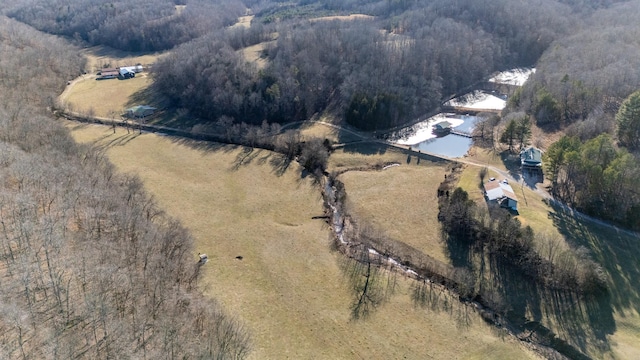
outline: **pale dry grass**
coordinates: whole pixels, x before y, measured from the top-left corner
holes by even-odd
[[[501,170],[506,171],[508,170],[502,160],[500,154],[502,150],[500,147],[496,149],[483,148],[476,146],[472,146],[469,150],[465,158],[481,163],[496,167]]]
[[[333,123],[333,119],[324,115],[319,120],[323,122],[308,122],[301,124],[293,124],[296,126],[289,126],[282,129],[284,130],[288,130],[290,129],[296,131],[300,134],[302,140],[307,141],[314,138],[327,139],[334,143],[341,143],[362,140],[362,137],[357,136],[343,129],[327,125]]]
[[[377,229],[382,229],[391,239],[405,243],[444,263],[450,262],[444,250],[440,235],[440,227],[437,217],[438,211],[437,188],[447,170],[447,166],[443,164],[433,164],[422,160],[420,165],[416,165],[416,161],[414,157],[409,165],[404,160],[401,165],[380,171],[353,171],[342,174],[339,179],[344,182],[351,211],[359,219],[365,219]]]
[[[232,28],[249,28],[254,17],[254,15],[245,15],[247,16],[242,16],[238,18],[238,21],[234,24],[229,27]]]
[[[91,74],[95,74],[99,70],[105,67],[134,66],[132,65],[141,64],[147,66],[156,62],[164,53],[145,53],[129,52],[112,48],[104,45],[100,45],[83,49],[81,53],[87,58],[86,71]]]
[[[340,265],[345,258],[330,250],[329,230],[323,222],[310,217],[323,213],[319,190],[309,179],[300,177],[300,169],[295,163],[281,176],[276,175],[269,162],[278,155],[265,151],[255,150],[249,154],[239,147],[198,144],[194,147],[152,134],[128,135],[121,129],[114,135],[109,127],[70,124],[73,134],[77,141],[95,143],[106,147],[108,156],[120,171],[138,174],[149,191],[169,214],[178,218],[192,231],[198,251],[208,253],[210,260],[203,269],[202,288],[221,302],[227,310],[245,322],[254,339],[253,359],[311,359],[419,359],[434,358],[445,359],[468,358],[520,359],[534,356],[511,338],[504,340],[474,312],[445,294],[440,295],[439,310],[417,308],[409,296],[412,282],[400,278],[396,295],[364,321],[353,321],[350,316],[351,292]],[[417,166],[417,173],[407,172],[404,176],[421,175]]]
[[[179,15],[186,9],[186,5],[175,5],[176,15]]]
[[[374,19],[375,17],[370,15],[360,14],[352,14],[350,15],[341,15],[329,16],[321,17],[310,19],[310,21],[331,21],[335,20],[346,21],[358,20],[367,19]]]
[[[152,81],[145,73],[140,73],[134,78],[123,80],[116,79],[96,80],[94,76],[89,76],[85,75],[82,79],[78,79],[61,95],[61,100],[67,109],[76,112],[88,114],[92,112],[94,116],[110,118],[114,115],[120,116],[130,106],[131,96],[149,86]]]
[[[267,59],[262,56],[265,49],[271,44],[275,42],[275,40],[269,41],[260,43],[250,46],[244,48],[237,51],[241,52],[247,62],[253,63],[259,70],[265,68],[268,63]]]

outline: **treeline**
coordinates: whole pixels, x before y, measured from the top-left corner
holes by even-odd
[[[528,226],[523,227],[518,219],[512,217],[506,210],[490,206],[488,210],[478,206],[463,189],[457,188],[446,196],[440,196],[438,218],[442,225],[443,238],[455,265],[473,269],[476,259],[482,263],[488,258],[488,269],[507,271],[518,271],[523,277],[528,277],[543,285],[553,289],[567,290],[579,293],[592,293],[605,290],[607,285],[602,268],[589,257],[586,251],[578,249],[563,249],[551,240],[540,237],[537,240],[534,231]]]
[[[573,22],[570,8],[551,0],[535,5],[522,1],[436,1],[426,4],[415,2],[383,2],[394,7],[386,12],[372,12],[376,17],[368,20],[346,21],[309,21],[291,20],[268,26],[253,22],[269,33],[259,36],[253,30],[231,30],[227,34],[213,33],[176,49],[172,54],[158,63],[155,70],[155,87],[175,101],[177,106],[186,108],[208,121],[214,121],[221,116],[228,116],[247,123],[276,122],[289,122],[307,118],[314,113],[329,110],[345,118],[350,125],[369,130],[394,127],[433,109],[444,99],[477,82],[496,70],[518,65],[531,65],[551,42],[567,32]],[[238,44],[254,44],[257,38],[265,39],[272,33],[277,35],[277,41],[266,46],[263,56],[268,62],[264,68],[254,66],[235,50]],[[369,9],[374,2],[364,2],[361,8],[353,7],[352,11]],[[326,6],[342,7],[330,2],[317,2]],[[246,33],[252,40],[239,40]]]
[[[640,165],[635,157],[624,149],[617,148],[612,138],[608,134],[604,134],[583,143],[579,138],[565,136],[551,146],[544,155],[543,159],[546,172],[552,183],[552,193],[564,202],[587,214],[618,223],[633,229],[640,229]]]
[[[5,17],[0,17],[0,60],[3,73],[0,83],[0,200],[0,359],[86,358],[91,359],[124,358],[245,358],[249,350],[248,335],[238,323],[224,314],[216,303],[204,297],[197,291],[198,270],[192,238],[185,228],[165,214],[144,191],[138,178],[117,174],[99,149],[75,143],[66,129],[49,117],[47,108],[69,78],[76,76],[84,69],[83,59],[77,55],[79,50],[54,37],[45,35]]]
[[[585,14],[585,18],[571,36],[561,38],[551,45],[536,64],[537,71],[525,85],[521,92],[510,100],[511,109],[525,111],[533,116],[537,124],[546,128],[569,127],[569,131],[585,140],[596,136],[603,132],[614,133],[613,117],[622,100],[640,87],[640,74],[637,70],[640,66],[640,24],[637,20],[640,7],[640,1],[627,1]]]
[[[42,31],[74,38],[95,45],[107,45],[117,49],[129,51],[157,51],[169,49],[210,32],[232,24],[246,9],[240,0],[190,0],[184,8],[177,9],[176,5],[184,5],[185,1],[163,0],[142,0],[133,2],[119,0],[104,2],[89,0],[75,0],[71,1],[55,0],[28,0],[13,4],[8,14],[19,21],[29,24]]]
[[[640,197],[637,191],[640,166],[638,162],[640,127],[640,71],[640,24],[637,20],[640,10],[640,0],[604,2],[583,12],[584,18],[572,35],[557,39],[541,57],[536,66],[537,71],[524,86],[511,97],[507,109],[502,113],[505,119],[526,116],[544,130],[561,130],[567,135],[547,149],[543,161],[547,178],[551,180],[551,192],[558,199],[587,214],[634,229],[640,229]]]

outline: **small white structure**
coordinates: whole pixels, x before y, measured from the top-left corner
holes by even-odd
[[[119,77],[122,79],[127,79],[135,77],[135,72],[128,70],[125,68],[121,68],[117,71],[119,71]]]
[[[208,261],[208,257],[207,254],[200,254],[199,252],[199,259],[198,263],[202,265],[203,264],[204,264]]]
[[[138,105],[133,107],[126,110],[126,116],[133,119],[141,119],[154,114],[157,109],[154,107],[149,106],[145,105]]]
[[[144,69],[142,65],[137,65],[133,66],[127,66],[119,67],[118,69],[122,71],[123,70],[124,70],[135,73],[139,73],[143,71]]]
[[[491,180],[484,184],[485,195],[488,202],[495,202],[499,203],[503,207],[505,207],[515,211],[517,211],[517,203],[518,201],[512,188],[508,183],[506,179],[501,181]]]

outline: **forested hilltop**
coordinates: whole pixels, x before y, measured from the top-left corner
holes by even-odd
[[[198,269],[191,236],[185,228],[164,214],[142,188],[142,182],[134,177],[117,174],[99,149],[76,144],[63,126],[51,119],[50,108],[67,80],[82,73],[85,60],[79,55],[79,49],[56,37],[46,35],[6,17],[0,17],[0,94],[0,280],[0,359],[113,358],[245,358],[249,349],[248,335],[237,322],[225,315],[216,303],[202,296],[196,288]]]
[[[65,36],[94,45],[106,45],[126,51],[155,51],[166,50],[212,31],[234,23],[238,17],[244,13],[245,6],[238,0],[189,0],[189,6],[183,6],[187,3],[183,0],[108,1],[78,0],[71,1],[55,0],[22,0],[8,5],[5,12],[10,16],[22,22],[27,23],[42,31]]]
[[[494,71],[511,67],[532,65],[553,41],[567,34],[578,22],[570,6],[548,0],[535,5],[525,1],[463,1],[399,2],[379,1],[357,2],[305,2],[291,6],[259,4],[250,28],[214,32],[176,49],[155,67],[155,86],[181,106],[210,122],[224,116],[248,123],[273,122],[281,123],[307,119],[313,114],[329,109],[356,127],[369,130],[388,128],[402,124],[437,107],[442,100],[485,78]],[[238,50],[259,43],[265,44],[262,56],[266,63],[263,68],[248,62]],[[315,16],[358,13],[370,16],[346,21],[328,17],[311,19]]]

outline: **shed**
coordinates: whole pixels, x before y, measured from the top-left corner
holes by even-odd
[[[134,73],[138,73],[142,72],[144,68],[143,67],[142,65],[137,65],[133,66],[125,66],[117,68],[120,70],[124,70],[123,69]]]
[[[450,122],[446,121],[442,121],[434,125],[433,132],[436,134],[446,134],[450,132],[452,124]]]
[[[127,68],[122,67],[118,70],[120,78],[126,79],[135,77],[135,72],[127,69]]]
[[[98,79],[109,79],[118,77],[119,73],[117,69],[113,68],[105,68],[101,70],[100,71]]]
[[[126,110],[126,113],[127,117],[132,118],[142,118],[153,115],[156,109],[156,108],[149,106],[143,105],[139,105],[133,107]]]

